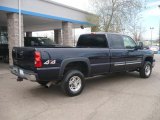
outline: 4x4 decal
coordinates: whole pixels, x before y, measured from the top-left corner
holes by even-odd
[[[52,65],[56,64],[56,60],[47,60],[47,61],[43,63],[46,65]]]

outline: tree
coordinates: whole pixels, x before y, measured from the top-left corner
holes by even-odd
[[[136,18],[136,14],[137,16],[141,11],[143,7],[142,4],[143,4],[142,0],[92,0],[91,3],[93,11],[97,14],[99,18],[98,23],[99,26],[98,27],[101,31],[112,32],[122,32],[124,29],[127,30],[129,25],[134,22],[135,19],[132,18]]]
[[[144,27],[143,26],[143,22],[142,24],[143,19],[141,13],[139,11],[135,12],[137,11],[133,12],[131,16],[129,17],[133,20],[127,24],[126,23],[126,27],[128,31],[128,32],[133,38],[134,40],[139,41],[143,39],[142,36],[143,32],[145,32],[146,31]]]
[[[142,36],[142,34],[145,30],[142,25],[141,21],[141,17],[137,15],[136,14],[134,18],[133,16],[132,22],[129,22],[131,23],[126,26],[129,34],[132,36],[134,40],[139,41],[143,39]]]

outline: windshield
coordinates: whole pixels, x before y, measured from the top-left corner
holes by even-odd
[[[6,36],[1,35],[0,38],[0,44],[8,44],[8,41]]]

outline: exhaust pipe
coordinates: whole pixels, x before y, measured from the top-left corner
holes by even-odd
[[[53,84],[54,84],[53,81],[51,81],[47,83],[45,87],[48,88]]]
[[[47,83],[45,87],[48,88],[52,85],[57,85],[59,83],[56,81],[51,81]]]

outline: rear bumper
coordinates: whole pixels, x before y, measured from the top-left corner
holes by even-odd
[[[37,74],[32,71],[26,70],[16,66],[10,66],[10,69],[11,73],[15,75],[19,78],[29,80],[35,82],[37,81],[37,76],[36,78]]]

